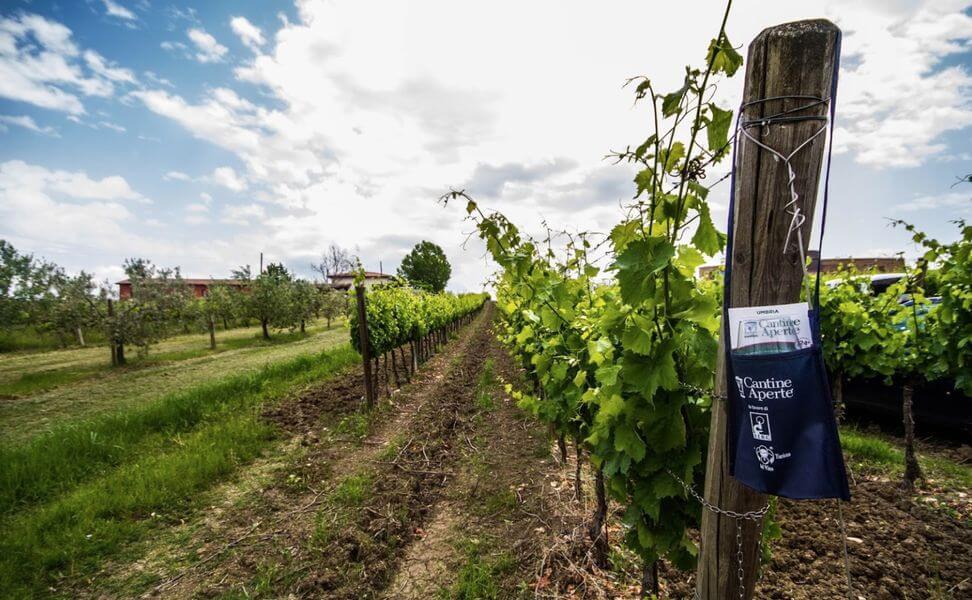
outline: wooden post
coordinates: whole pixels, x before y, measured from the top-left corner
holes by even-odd
[[[112,299],[108,298],[107,301],[107,313],[109,324],[108,333],[109,337],[108,341],[110,350],[112,367],[118,365],[114,332],[114,308]]]
[[[791,216],[783,209],[789,198],[787,168],[783,162],[741,136],[737,140],[734,242],[730,296],[732,306],[741,307],[798,302],[803,279],[800,253],[794,242],[784,251],[784,244]],[[767,28],[755,38],[749,48],[743,102],[781,96],[802,95],[830,98],[838,28],[827,20],[807,20]],[[721,340],[711,421],[704,492],[706,499],[721,508],[743,513],[760,509],[768,499],[736,481],[729,474],[729,457],[726,452],[727,415],[723,345],[728,341]],[[697,574],[698,597],[704,600],[721,600],[739,597],[736,552],[736,521],[703,509],[701,532],[702,545]],[[802,229],[804,244],[809,244],[826,137],[822,134],[792,159],[802,211],[807,217]],[[787,155],[824,125],[822,121],[806,120],[749,130],[757,140]],[[761,525],[747,520],[743,522],[743,582],[746,599],[753,597]],[[746,109],[748,118],[774,114],[806,103],[798,100],[776,100]],[[800,114],[826,115],[826,104]]]
[[[357,304],[359,345],[361,349],[367,408],[371,409],[374,405],[375,397],[374,382],[372,378],[371,363],[371,352],[368,335],[367,326],[367,317],[365,303],[365,292],[364,287],[359,285],[355,287]]]

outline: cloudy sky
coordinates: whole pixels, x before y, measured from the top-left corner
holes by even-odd
[[[422,238],[442,245],[453,264],[452,289],[479,289],[489,269],[478,243],[463,244],[469,228],[459,207],[441,208],[435,198],[452,187],[464,187],[489,207],[501,209],[530,230],[548,222],[554,228],[607,231],[620,217],[619,204],[633,195],[632,171],[602,160],[606,153],[647,137],[648,115],[621,86],[627,77],[646,73],[662,91],[679,87],[685,63],[699,64],[721,18],[722,4],[714,1],[327,2],[323,1],[200,3],[160,0],[78,0],[55,2],[6,0],[0,13],[0,237],[69,268],[117,279],[124,257],[143,256],[193,276],[227,276],[232,266],[257,263],[260,252],[309,276],[309,264],[330,242],[357,249],[367,268],[394,271],[404,253]],[[906,218],[940,238],[955,237],[949,220],[972,217],[972,185],[951,185],[972,168],[972,0],[737,1],[728,28],[731,41],[743,46],[764,27],[795,19],[827,16],[845,31],[827,254],[845,256],[913,252],[903,233],[888,227],[886,217]],[[721,86],[719,96],[734,105],[741,95],[742,76]],[[724,228],[726,189],[714,191],[715,218]]]

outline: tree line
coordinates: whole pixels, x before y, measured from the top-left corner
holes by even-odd
[[[208,330],[211,349],[216,347],[216,330],[259,323],[263,339],[271,339],[271,332],[286,330],[305,332],[307,320],[324,318],[329,328],[334,319],[346,314],[347,300],[345,294],[296,276],[282,264],[272,263],[255,276],[248,265],[232,271],[233,284],[217,281],[210,285],[204,297],[196,298],[178,268],[160,267],[143,258],[128,258],[122,267],[131,286],[131,296],[119,302],[109,282],[96,282],[93,275],[84,271],[72,276],[54,263],[20,252],[9,242],[0,239],[0,330],[7,334],[18,331],[54,335],[62,347],[71,344],[86,345],[85,332],[93,333],[110,347],[113,364],[126,364],[126,349],[134,346],[143,357],[152,345],[171,335]]]
[[[216,347],[216,331],[259,323],[263,339],[269,340],[273,331],[305,331],[307,320],[325,318],[328,327],[348,310],[346,294],[299,277],[280,263],[272,263],[255,275],[248,264],[231,271],[231,281],[213,281],[202,298],[196,298],[178,268],[161,267],[144,258],[129,258],[122,266],[131,287],[131,295],[120,302],[110,281],[97,282],[92,274],[84,271],[71,276],[60,265],[17,250],[10,242],[0,239],[0,338],[0,351],[19,347],[13,340],[18,336],[36,341],[40,336],[53,336],[60,347],[98,342],[109,345],[113,365],[127,363],[126,349],[135,348],[143,357],[154,343],[177,333],[208,332],[211,349]],[[397,274],[412,287],[435,293],[443,291],[451,274],[451,267],[441,247],[422,240],[403,259]],[[311,268],[324,279],[360,268],[360,261],[348,250],[332,243]]]

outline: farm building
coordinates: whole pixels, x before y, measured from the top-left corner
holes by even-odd
[[[862,272],[887,273],[900,273],[905,271],[905,263],[903,257],[847,257],[843,258],[823,258],[820,267],[822,273],[835,273],[840,266],[853,267]],[[721,273],[724,267],[721,263],[717,265],[704,265],[699,268],[699,277],[712,277],[716,272]],[[816,251],[811,250],[807,253],[811,260],[808,269],[811,273],[816,271],[818,257]]]
[[[329,276],[331,288],[338,290],[348,290],[353,286],[354,282],[355,274],[351,272],[339,273]],[[395,278],[391,275],[378,272],[366,271],[365,274],[364,284],[366,288],[381,283],[388,283]]]
[[[244,288],[244,282],[233,279],[210,279],[184,278],[186,285],[192,288],[194,297],[200,298],[205,296],[210,286],[220,284],[239,289]],[[116,283],[119,287],[119,298],[123,300],[132,297],[132,285],[130,280],[126,279]]]

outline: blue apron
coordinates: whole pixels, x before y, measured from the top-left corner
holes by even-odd
[[[812,342],[809,347],[773,354],[753,354],[732,351],[729,317],[733,243],[735,180],[735,148],[730,197],[724,292],[723,315],[730,428],[727,435],[731,475],[742,483],[759,492],[796,499],[838,498],[849,501],[850,496],[829,384],[822,353],[818,316],[821,254],[827,203],[838,67],[835,59],[830,105],[828,152],[824,185],[823,214],[817,263],[817,274],[809,318]],[[839,57],[840,37],[835,55]]]

